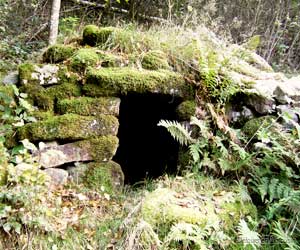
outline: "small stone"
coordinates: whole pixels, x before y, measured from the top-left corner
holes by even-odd
[[[288,118],[294,120],[292,121],[298,122],[299,120],[297,113],[296,113],[290,105],[278,105],[276,108],[276,109],[279,114],[286,115]]]
[[[253,113],[250,109],[245,106],[243,106],[241,111],[231,110],[229,111],[228,116],[230,122],[236,124],[243,124],[253,118],[254,118],[254,114]]]
[[[14,85],[18,83],[18,75],[19,77],[18,71],[14,71],[9,73],[4,77],[4,78],[2,82],[3,82],[4,85]]]
[[[260,114],[265,115],[273,113],[275,110],[275,101],[273,98],[269,98],[265,96],[257,95],[251,95],[247,97],[246,103],[247,105],[254,108],[256,112],[257,112]]]
[[[44,171],[49,177],[50,175],[51,180],[51,184],[56,185],[62,185],[66,184],[66,183],[68,179],[68,172],[62,169],[54,168],[49,168],[44,170]]]

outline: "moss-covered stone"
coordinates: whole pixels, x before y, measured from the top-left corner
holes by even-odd
[[[124,67],[126,68],[105,68],[98,70],[90,69],[87,74],[86,83],[83,89],[86,94],[90,96],[117,96],[126,94],[131,92],[142,93],[155,93],[168,94],[191,99],[193,96],[193,88],[185,82],[183,76],[174,72],[162,70],[160,71],[140,70]]]
[[[117,119],[113,116],[107,115],[98,115],[97,117],[74,115],[76,114],[67,114],[60,116],[55,116],[51,118],[46,120],[28,124],[18,129],[18,138],[21,140],[26,138],[32,141],[36,141],[43,140],[47,141],[54,140],[76,140],[85,139],[97,136],[108,135],[110,134],[115,135],[117,134],[119,124]]]
[[[48,94],[47,93],[45,88],[39,85],[35,84],[27,84],[20,87],[20,90],[28,94],[28,100],[31,104],[36,106],[42,110],[53,110],[54,108],[54,97]]]
[[[118,116],[119,112],[120,100],[119,98],[109,97],[111,98],[98,98],[84,97],[80,97],[78,98],[66,99],[59,101],[57,105],[57,109],[60,114],[64,114],[71,113],[82,115],[87,115],[108,114]]]
[[[38,121],[46,120],[52,118],[54,116],[54,112],[52,111],[47,111],[35,110],[29,114],[32,116]]]
[[[114,32],[118,31],[120,29],[113,27],[106,27],[100,28],[94,25],[88,25],[84,28],[83,33],[83,44],[87,44],[88,45],[93,46],[106,43],[110,35]]]
[[[178,106],[176,110],[178,118],[181,120],[190,120],[191,116],[194,116],[196,111],[196,105],[195,101],[190,100],[182,102],[179,106]]]
[[[275,126],[274,120],[277,119],[273,116],[265,116],[257,118],[256,118],[249,120],[251,121],[246,122],[241,131],[250,139],[259,129],[263,129],[271,126],[271,125],[273,122]]]
[[[110,161],[106,163],[89,163],[87,166],[87,170],[85,174],[84,181],[85,185],[93,189],[107,193],[112,195],[116,192],[121,191],[122,188],[124,184],[124,175],[122,171],[121,166],[117,163],[113,161]]]
[[[166,69],[170,69],[170,68],[167,57],[164,52],[155,50],[156,51],[150,51],[146,53],[143,57],[141,62],[143,68],[151,70]]]
[[[71,66],[73,70],[78,71],[83,71],[89,66],[94,66],[99,62],[99,58],[97,54],[95,49],[89,48],[82,48],[77,51],[71,59]]]
[[[60,85],[59,85],[48,88],[45,91],[46,95],[53,97],[56,101],[62,100],[68,98],[81,96],[81,86],[78,84],[69,83],[65,83]]]
[[[37,79],[33,79],[32,74],[33,73],[35,72],[35,64],[27,63],[23,63],[25,64],[21,64],[18,69],[19,73],[19,79],[21,84],[23,85],[29,83],[36,83],[38,82]]]
[[[32,104],[36,106],[42,110],[43,111],[53,111],[55,103],[60,100],[73,97],[77,97],[81,95],[81,87],[79,84],[71,83],[64,83],[60,85],[56,85],[48,88],[45,88],[39,85],[33,84],[27,84],[21,87],[21,91],[28,93],[28,97],[32,100]]]
[[[35,64],[30,64],[26,63],[19,66],[19,75],[21,86],[30,85],[41,85],[46,86],[57,85],[65,83],[76,83],[78,80],[78,74],[71,72],[69,72],[66,66],[60,65],[47,64],[43,65]]]
[[[75,47],[68,45],[57,44],[49,47],[43,54],[43,62],[50,63],[58,63],[62,62],[71,57],[74,53],[76,49]]]
[[[15,96],[13,87],[10,85],[0,85],[0,105],[9,105],[15,103]]]

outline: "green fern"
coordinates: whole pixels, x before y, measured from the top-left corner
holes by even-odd
[[[203,250],[208,249],[204,240],[204,237],[207,236],[207,232],[206,232],[198,226],[196,225],[191,224],[182,222],[183,223],[178,223],[172,226],[172,227],[164,242],[164,246],[167,247],[171,245],[173,246],[175,241],[175,245],[177,249],[182,249],[186,250],[191,249],[190,246],[193,246],[193,249],[199,249]]]
[[[260,235],[256,232],[250,229],[249,228],[245,220],[241,219],[238,226],[238,232],[240,240],[243,242],[245,247],[248,246],[252,247],[252,249],[256,250],[261,244]]]
[[[286,229],[287,230],[284,230],[280,222],[274,222],[274,230],[273,234],[275,237],[286,245],[285,250],[300,250],[300,246],[298,242],[297,241],[293,239],[292,235],[293,233]]]
[[[161,120],[158,124],[158,126],[162,126],[166,128],[173,138],[178,141],[181,145],[188,145],[193,142],[195,142],[195,141],[191,136],[191,132],[188,131],[187,127],[183,125],[176,121]]]
[[[262,201],[269,203],[273,202],[275,199],[278,200],[286,198],[290,196],[294,191],[291,187],[286,185],[276,178],[262,177],[255,176],[255,182],[253,179],[252,182],[253,184],[254,182],[255,188],[260,195]],[[268,196],[268,201],[267,199]]]

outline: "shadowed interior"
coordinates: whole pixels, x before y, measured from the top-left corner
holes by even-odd
[[[142,181],[146,178],[155,178],[165,173],[175,172],[177,163],[179,145],[171,136],[164,127],[156,126],[161,119],[170,120],[176,120],[176,114],[175,109],[181,101],[169,95],[153,94],[142,95],[140,94],[129,94],[121,98],[120,114],[119,119],[120,125],[118,135],[120,142],[119,147],[115,156],[113,159],[121,165],[125,176],[125,182],[131,184]]]

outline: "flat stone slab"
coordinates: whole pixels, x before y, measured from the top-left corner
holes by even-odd
[[[112,159],[116,152],[118,145],[118,138],[114,136],[101,136],[93,139],[70,143],[62,145],[58,145],[47,147],[37,152],[39,164],[45,168],[50,168],[60,166],[67,163],[76,162],[82,162],[96,160],[99,162],[106,162]]]
[[[61,114],[65,114],[70,113],[82,115],[93,115],[102,114],[118,116],[119,114],[120,102],[120,98],[110,97],[105,98],[105,97],[100,98],[82,97],[78,97],[80,98],[65,99],[58,102],[57,107],[59,113]]]
[[[117,135],[119,123],[117,118],[113,116],[109,115],[86,116],[82,116],[74,114],[66,114],[59,116],[54,116],[46,120],[27,124],[19,129],[17,132],[17,135],[20,140],[27,138],[31,141],[40,141],[63,140],[76,140],[87,139],[93,137],[108,135]]]
[[[91,69],[87,72],[86,83],[83,88],[84,92],[89,96],[116,96],[125,95],[128,93],[156,93],[173,95],[179,97],[190,99],[194,97],[194,91],[191,85],[187,83],[182,75],[168,70],[140,70],[127,67],[121,68],[113,68]]]

